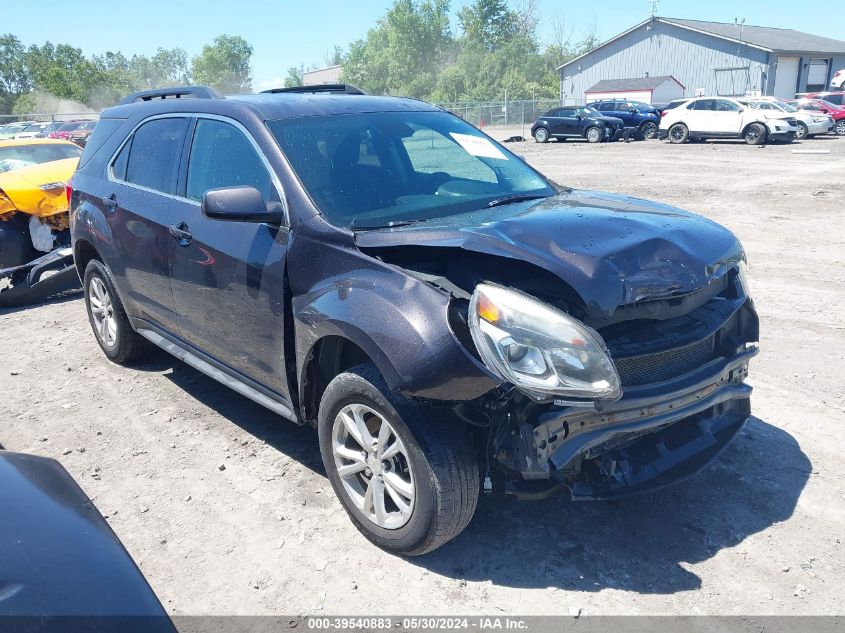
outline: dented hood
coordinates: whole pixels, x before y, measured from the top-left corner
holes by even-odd
[[[520,203],[389,229],[356,233],[356,244],[362,248],[398,247],[407,245],[456,248],[527,261],[557,275],[579,293],[590,312],[611,315],[618,306],[645,300],[682,295],[705,286],[744,259],[742,247],[731,232],[706,218],[662,204],[618,195],[588,191],[573,191],[539,201]]]

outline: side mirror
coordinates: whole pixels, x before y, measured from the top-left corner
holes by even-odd
[[[582,120],[583,118],[583,116],[579,113],[578,112],[575,116],[576,119],[578,120]]]
[[[629,112],[634,114],[639,113],[639,112],[638,108],[634,107],[629,108]]]
[[[262,195],[256,188],[249,186],[236,186],[209,190],[204,194],[202,204],[202,211],[205,216],[211,219],[245,222],[264,223],[281,223],[284,218],[283,206],[278,202],[265,202]]]

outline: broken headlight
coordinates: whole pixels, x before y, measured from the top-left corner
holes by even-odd
[[[746,261],[739,261],[737,269],[737,273],[739,281],[741,288],[744,293],[746,297],[750,297],[750,286],[748,282],[747,275],[747,269],[748,267]]]
[[[616,399],[622,395],[618,374],[599,336],[580,322],[559,310],[524,293],[492,284],[484,283],[477,286],[470,301],[469,320],[471,335],[482,359],[491,371],[529,394],[586,399]]]

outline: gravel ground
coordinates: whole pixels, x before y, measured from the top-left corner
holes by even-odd
[[[71,472],[109,521],[171,614],[409,614],[413,613],[560,614],[798,614],[841,614],[845,587],[845,483],[842,474],[845,356],[845,139],[821,138],[790,146],[750,147],[732,142],[671,146],[657,141],[593,146],[577,142],[510,145],[558,182],[655,199],[699,212],[730,227],[743,240],[750,262],[750,281],[762,322],[762,353],[752,363],[753,417],[736,441],[703,473],[682,485],[619,502],[574,504],[563,498],[529,504],[483,498],[476,518],[458,539],[430,556],[408,560],[388,555],[367,543],[347,519],[323,473],[314,431],[289,424],[162,353],[135,369],[110,364],[96,347],[78,294],[44,305],[0,313],[2,372],[0,383],[0,442],[8,449],[55,457]],[[828,155],[796,155],[792,149],[829,149]],[[501,139],[521,130],[485,130]]]

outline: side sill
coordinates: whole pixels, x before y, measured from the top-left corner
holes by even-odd
[[[226,372],[214,366],[193,353],[149,329],[138,328],[136,332],[151,342],[187,364],[238,393],[293,422],[301,424],[290,404],[272,398]]]

